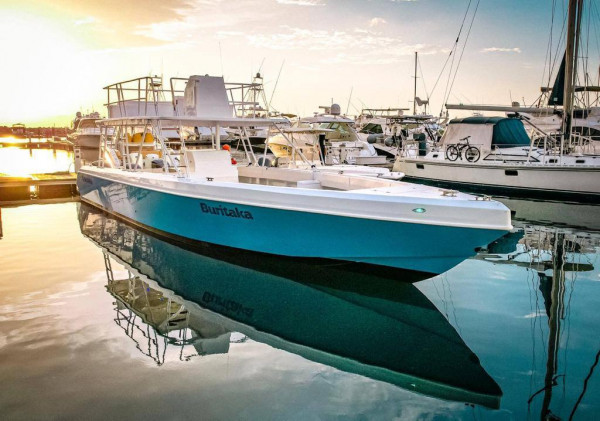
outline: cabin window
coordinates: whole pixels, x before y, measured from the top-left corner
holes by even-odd
[[[557,161],[557,159],[549,159],[548,162],[551,163],[556,163]]]
[[[365,126],[364,126],[360,133],[371,134],[382,134],[383,132],[382,128],[380,124],[370,123],[369,123]]]
[[[516,170],[505,170],[505,175],[508,176],[518,176],[518,171]]]
[[[433,154],[432,156],[433,158],[437,158],[438,156],[438,154]]]
[[[81,121],[78,127],[79,128],[96,128],[95,121],[96,120],[90,119],[81,120]]]
[[[345,124],[339,124],[337,128],[337,131],[343,134],[345,134],[349,133],[349,130],[347,125]]]
[[[422,164],[416,164],[416,168],[419,169],[424,169],[424,165]]]
[[[578,164],[584,164],[585,162],[585,160],[583,159],[579,159],[575,161],[577,165]]]

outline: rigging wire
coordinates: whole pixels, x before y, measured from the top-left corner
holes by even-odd
[[[471,0],[469,2],[461,23],[457,37],[441,70],[435,83],[432,89],[431,94],[432,95],[436,88],[440,79],[444,72],[450,58],[454,59],[454,52],[456,51],[464,25],[467,16],[471,5]],[[443,104],[440,113],[440,116],[443,110]],[[446,91],[443,96],[446,97]],[[452,64],[451,67],[452,69]]]
[[[477,2],[469,27],[461,52],[455,71],[453,78],[452,83],[450,86],[448,96],[449,98],[449,93],[451,92],[457,76],[458,72],[467,43],[469,38],[473,23],[475,19],[478,9],[479,3],[480,5],[480,0],[477,0]],[[448,98],[444,99],[444,103],[446,103]]]
[[[421,76],[423,86],[426,96],[427,101],[429,101],[430,97],[430,95],[427,90],[427,88],[425,82],[424,73],[423,75],[422,67],[420,62],[420,58],[417,58],[417,61],[419,69]]]
[[[546,67],[547,65],[548,71],[548,81],[546,86],[550,86],[551,78],[550,64],[552,61],[552,49],[554,21],[555,16],[556,0],[553,0],[552,9],[550,30],[549,33],[549,38],[544,65],[544,68],[542,76],[542,86],[544,86]]]

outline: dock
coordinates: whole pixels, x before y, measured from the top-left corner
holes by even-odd
[[[7,147],[15,147],[23,149],[42,149],[57,150],[72,151],[74,148],[74,144],[66,140],[49,140],[45,141],[30,139],[27,141],[15,142],[17,141],[4,141],[0,139],[0,148]]]
[[[28,176],[17,177],[0,174],[0,206],[7,206],[34,203],[52,203],[57,201],[74,200],[78,200],[78,195],[76,183],[76,173],[66,173],[43,174],[32,174]]]

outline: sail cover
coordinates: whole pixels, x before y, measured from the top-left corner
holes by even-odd
[[[559,71],[557,75],[548,103],[549,106],[558,105],[563,105],[564,95],[565,71],[565,57],[564,54]]]

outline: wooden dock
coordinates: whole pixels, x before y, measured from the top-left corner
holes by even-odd
[[[24,177],[13,177],[0,174],[0,206],[5,206],[35,203],[44,203],[68,200],[78,200],[78,194],[76,184],[76,174],[72,173],[56,173],[54,174],[34,174]]]

